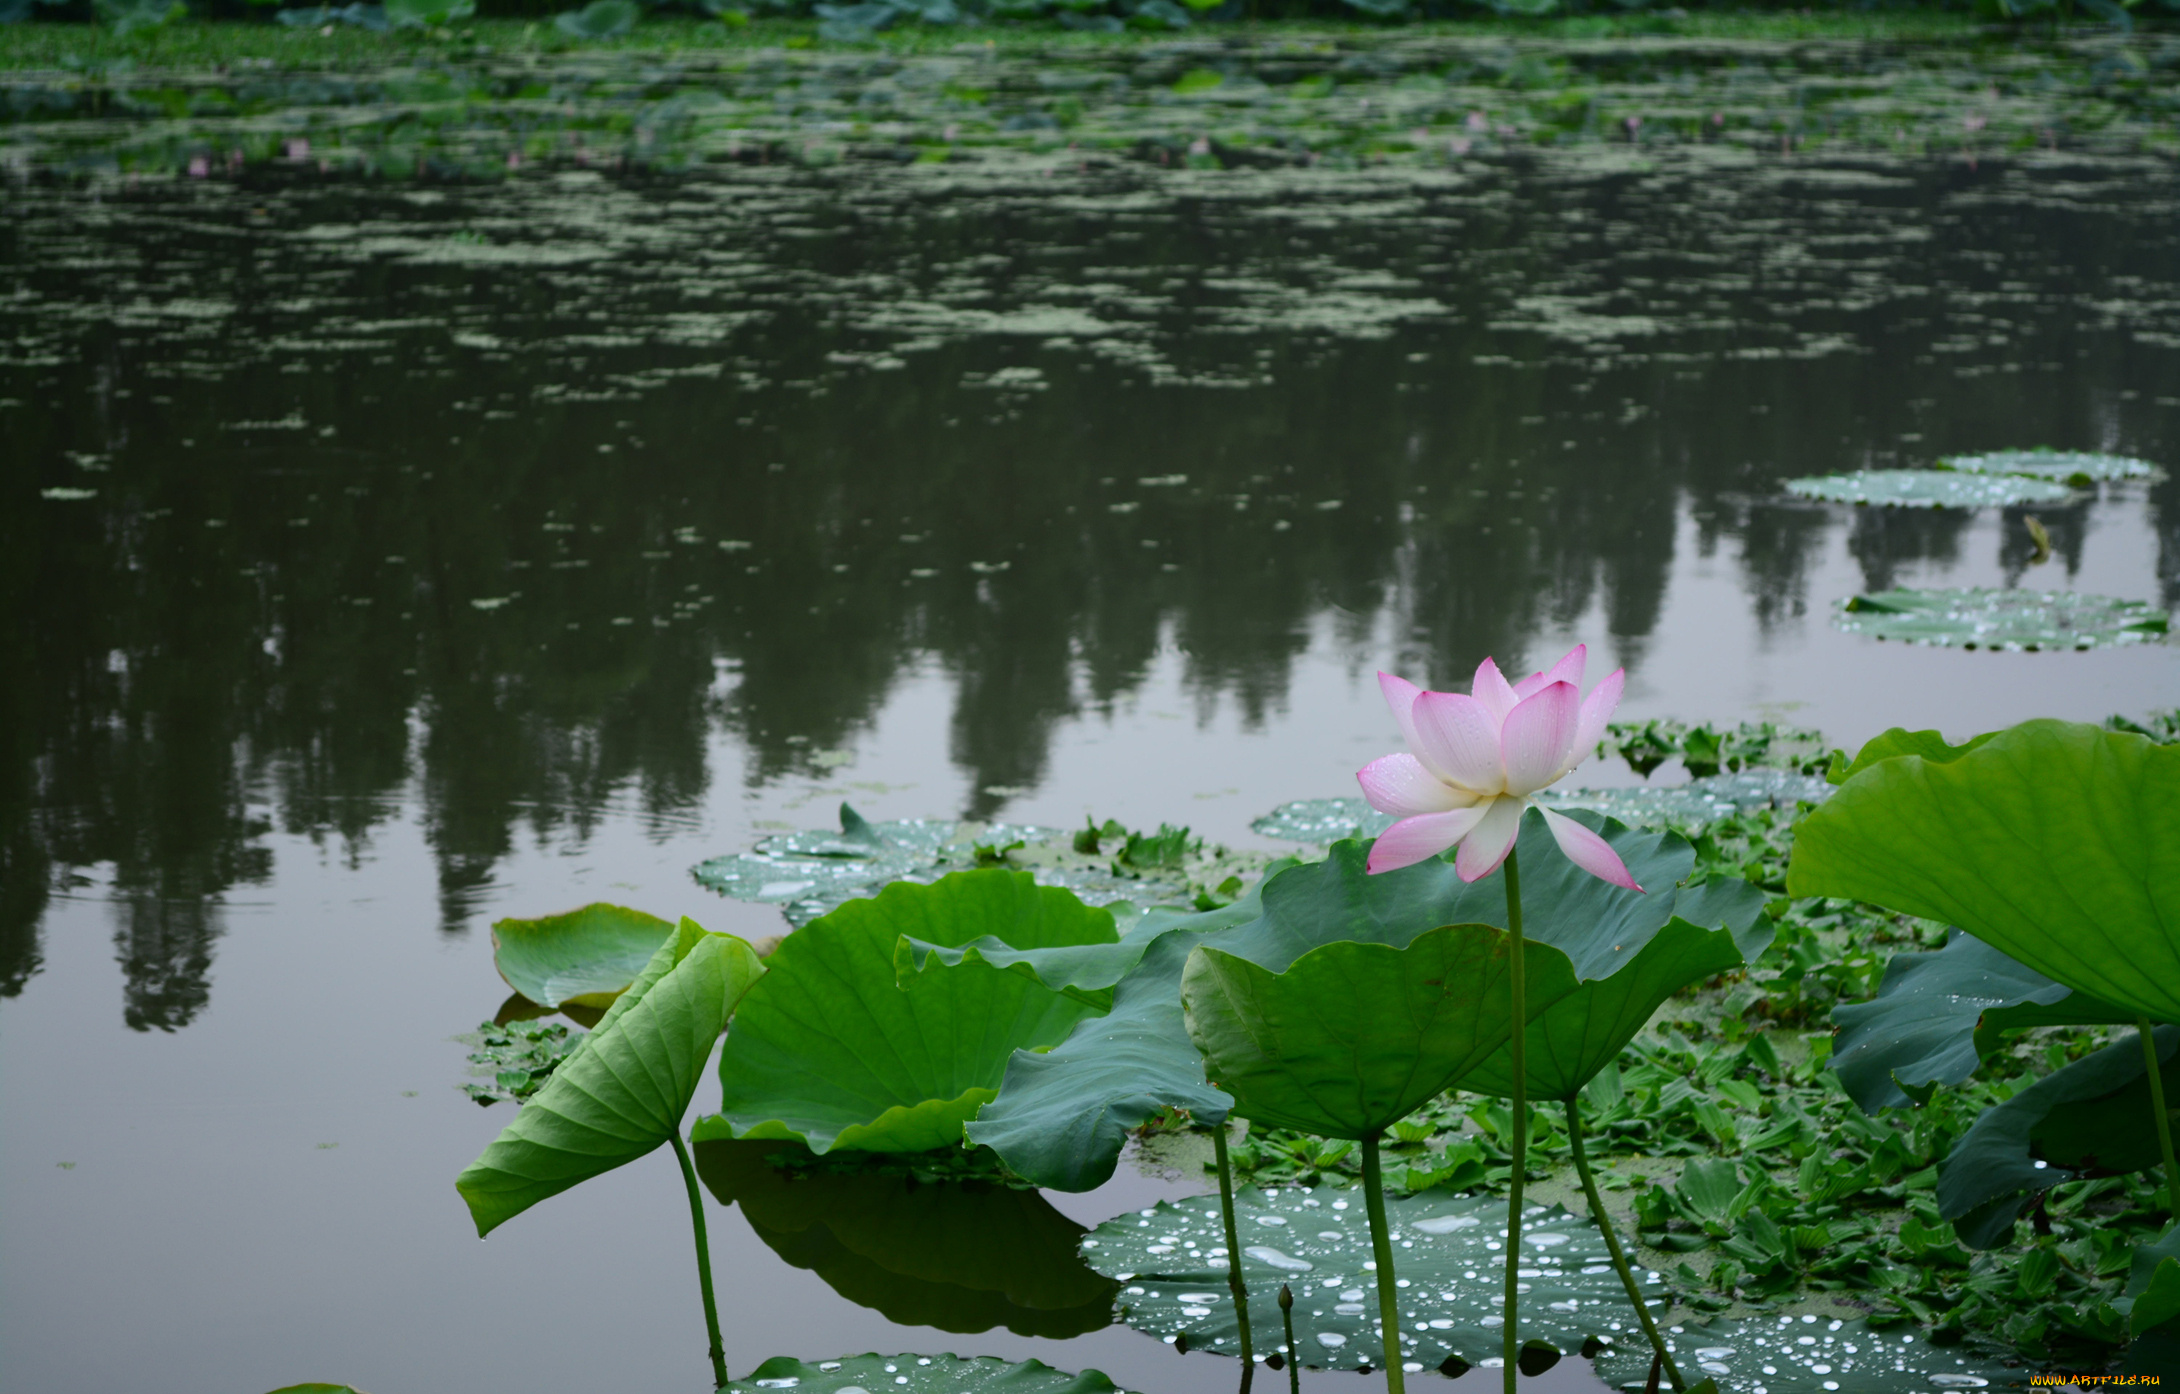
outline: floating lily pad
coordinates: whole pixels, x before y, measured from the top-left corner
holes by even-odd
[[[722,1204],[737,1204],[760,1239],[792,1265],[815,1272],[843,1296],[898,1323],[971,1334],[1002,1326],[1019,1334],[1064,1339],[1110,1325],[1116,1284],[1086,1266],[1077,1249],[1086,1228],[1057,1211],[1040,1192],[986,1180],[930,1181],[901,1166],[812,1171],[808,1153],[776,1142],[699,1143],[695,1161],[700,1176]],[[779,1160],[806,1164],[792,1169],[774,1165]]]
[[[1988,475],[1949,470],[1878,470],[1787,480],[1786,491],[1801,497],[1828,502],[1875,506],[1922,508],[1975,508],[2061,502],[2074,496],[2065,484],[2013,475]]]
[[[1770,769],[1709,776],[1673,786],[1550,790],[1536,800],[1555,809],[1590,808],[1635,827],[1698,826],[1725,816],[1769,808],[1789,808],[1800,802],[1821,802],[1832,790],[1822,777]],[[1253,830],[1265,836],[1324,846],[1345,837],[1373,837],[1397,820],[1372,809],[1361,798],[1327,799],[1290,801],[1250,824]]]
[[[2021,476],[2079,486],[2101,481],[2150,477],[2158,471],[2150,462],[2134,458],[2095,453],[2032,449],[1943,458],[1940,463],[1945,469],[1976,474]]]
[[[1803,1314],[1715,1321],[1703,1327],[1691,1323],[1671,1328],[1666,1341],[1686,1377],[1715,1379],[1721,1394],[1826,1394],[1836,1390],[1857,1394],[1935,1394],[1974,1389],[2003,1390],[2028,1387],[2030,1371],[2011,1368],[1960,1346],[1934,1346],[1919,1331],[1873,1329],[1865,1322]],[[1596,1357],[1597,1375],[1615,1389],[1644,1389],[1652,1356],[1646,1344],[1621,1342]]]
[[[1845,632],[1932,646],[2027,651],[2101,648],[2160,640],[2170,627],[2167,612],[2149,603],[2076,593],[1971,588],[1951,590],[1889,590],[1842,601],[1834,622]]]
[[[1068,889],[1089,905],[1179,903],[1191,899],[1196,886],[1214,887],[1260,868],[1266,859],[1259,854],[1236,854],[1189,837],[1186,829],[1161,829],[1163,836],[1127,835],[1110,824],[1106,832],[1113,853],[1076,850],[1080,834],[1031,825],[917,819],[871,823],[843,803],[840,829],[797,832],[765,838],[749,853],[711,858],[692,869],[697,882],[731,898],[779,906],[790,924],[799,927],[853,899],[868,898],[895,880],[928,884],[951,872],[998,864],[1031,872],[1040,884]]]
[[[1253,1299],[1268,1308],[1282,1283],[1294,1292],[1293,1320],[1300,1364],[1338,1370],[1383,1366],[1371,1242],[1361,1190],[1320,1189],[1241,1190],[1236,1197],[1244,1278]],[[1461,1196],[1434,1191],[1387,1200],[1387,1221],[1394,1249],[1405,1363],[1433,1367],[1497,1362],[1502,1348],[1505,1200],[1499,1195]],[[1238,1350],[1238,1334],[1226,1286],[1227,1256],[1217,1196],[1203,1196],[1125,1214],[1103,1224],[1082,1245],[1091,1266],[1125,1284],[1119,1300],[1127,1324],[1168,1341],[1228,1353]],[[1522,1335],[1573,1353],[1592,1337],[1611,1344],[1644,1342],[1636,1316],[1595,1225],[1562,1209],[1534,1205],[1523,1212]],[[1278,1325],[1253,1322],[1258,1350],[1279,1349]],[[1667,1305],[1657,1273],[1638,1273],[1656,1310]]]
[[[491,927],[495,966],[505,981],[530,1002],[549,1008],[570,1005],[606,1008],[647,965],[655,952],[675,931],[673,923],[645,913],[612,904],[598,903],[565,914],[534,919],[502,919]]]
[[[746,1378],[733,1380],[724,1388],[734,1394],[760,1394],[764,1391],[794,1389],[803,1394],[1115,1394],[1116,1386],[1100,1372],[1091,1370],[1072,1375],[1031,1359],[1014,1365],[996,1357],[965,1358],[948,1354],[934,1356],[869,1354],[808,1363],[781,1356],[762,1363]]]

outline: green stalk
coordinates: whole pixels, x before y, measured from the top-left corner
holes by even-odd
[[[1388,1390],[1390,1394],[1406,1394],[1399,1343],[1400,1329],[1392,1251],[1385,1212],[1379,1154],[1379,1134],[1371,1133],[1362,1139],[1362,1167],[1368,1219],[1376,1264],[1376,1284]]]
[[[1281,1309],[1285,1343],[1285,1362],[1288,1368],[1290,1388],[1290,1394],[1300,1394],[1299,1364],[1298,1353],[1294,1339],[1291,1313],[1293,1305],[1293,1296],[1288,1285],[1282,1284],[1279,1292],[1278,1303]]]
[[[708,1237],[698,1181],[689,1153],[677,1130],[670,1138],[685,1181],[693,1223],[699,1276],[710,1343],[709,1354],[715,1379],[715,1388],[723,1388],[729,1383],[709,1261]]]
[[[1234,1205],[1234,1192],[1225,1121],[1213,1128],[1216,1163],[1228,1260],[1228,1284],[1235,1306],[1240,1343],[1241,1375],[1240,1394],[1249,1394],[1253,1380],[1254,1360],[1246,1291],[1240,1262],[1241,1256]]]
[[[1503,1387],[1506,1394],[1516,1394],[1520,1340],[1518,1328],[1518,1263],[1520,1224],[1526,1174],[1526,1057],[1525,964],[1517,853],[1509,851],[1504,866],[1511,946],[1509,973],[1513,1026],[1510,1045],[1512,1084],[1512,1165],[1506,1246],[1503,1346]]]
[[[1610,1256],[1645,1331],[1675,1390],[1683,1390],[1684,1383],[1641,1292],[1604,1205],[1587,1158],[1576,1098],[1570,1096],[1564,1103],[1574,1164],[1589,1203],[1591,1214],[1603,1234]]]
[[[2169,1203],[2174,1221],[2180,1221],[2180,1167],[2176,1167],[2174,1149],[2161,1072],[2149,1019],[2145,1015],[2137,1020],[2138,1035],[2142,1043],[2150,1089],[2156,1135],[2160,1145],[2167,1182]]]

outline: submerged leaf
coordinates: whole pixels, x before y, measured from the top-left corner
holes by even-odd
[[[593,0],[581,9],[562,13],[555,18],[555,25],[561,32],[577,38],[600,39],[622,36],[632,31],[642,16],[642,8],[633,0]]]
[[[845,1394],[850,1390],[880,1391],[884,1394],[1117,1394],[1113,1382],[1096,1369],[1074,1374],[1056,1370],[1034,1359],[1012,1364],[995,1357],[966,1358],[948,1354],[931,1356],[869,1354],[807,1363],[784,1355],[763,1362],[746,1378],[733,1380],[723,1388],[733,1394],[768,1394],[775,1390],[800,1388],[810,1394]]]
[[[1940,952],[1896,954],[1888,965],[1878,993],[1869,1001],[1838,1006],[1831,1016],[1837,1030],[1831,1060],[1844,1088],[1867,1113],[1912,1103],[1906,1089],[1932,1084],[1955,1085],[1971,1077],[2002,1032],[2046,1025],[2131,1023],[2136,1014],[2060,984],[1965,933],[1957,932]]]
[[[608,903],[596,903],[565,914],[534,919],[502,919],[492,926],[494,962],[504,981],[529,1001],[550,1009],[569,1004],[605,1008],[636,978],[675,929],[673,923],[645,913]]]
[[[481,1236],[539,1201],[654,1151],[676,1133],[716,1040],[739,999],[766,970],[747,943],[730,935],[711,934],[685,919],[636,981],[493,1143],[456,1180]]]
[[[2012,651],[2077,650],[2157,641],[2168,631],[2169,616],[2152,603],[2076,593],[1969,588],[1949,590],[1895,589],[1847,599],[1835,613],[1835,624],[1845,632],[1923,645]]]
[[[844,1297],[900,1323],[969,1334],[1002,1326],[1019,1334],[1062,1339],[1110,1325],[1115,1284],[1086,1266],[1077,1249],[1086,1228],[1056,1211],[1039,1192],[985,1181],[928,1181],[904,1169],[804,1173],[773,1165],[784,1147],[807,1159],[792,1143],[700,1143],[694,1159],[700,1176],[722,1204],[738,1204],[758,1237],[792,1265],[815,1272]]]
[[[1963,1244],[1985,1250],[2011,1241],[2015,1221],[2034,1195],[2086,1172],[2125,1173],[2159,1165],[2162,1150],[2152,1123],[2151,1095],[2140,1039],[2130,1032],[2113,1043],[2045,1077],[2013,1097],[1984,1111],[1940,1165],[1936,1195],[1941,1217],[1953,1221]],[[2168,1099],[2180,1093],[2180,1027],[2157,1027],[2153,1035]]]
[[[1300,1363],[1317,1368],[1349,1370],[1383,1365],[1371,1240],[1360,1189],[1242,1189],[1235,1196],[1244,1278],[1254,1302],[1268,1299],[1284,1283],[1295,1293],[1292,1315]],[[1497,1195],[1459,1196],[1433,1191],[1386,1200],[1388,1233],[1395,1248],[1403,1362],[1479,1364],[1501,1352],[1506,1201]],[[1083,1246],[1091,1266],[1125,1283],[1120,1299],[1127,1324],[1161,1338],[1185,1336],[1190,1348],[1236,1353],[1238,1344],[1218,1197],[1209,1194],[1122,1215],[1097,1228]],[[1632,1307],[1594,1223],[1555,1207],[1530,1206],[1522,1220],[1521,1335],[1573,1353],[1589,1339],[1642,1344]],[[1277,1312],[1268,1326],[1260,1315],[1253,1324],[1258,1353],[1280,1348]],[[1637,1271],[1655,1309],[1668,1305],[1658,1274]]]
[[[2158,471],[2148,461],[2115,455],[2042,449],[2030,449],[1948,457],[1939,462],[1944,469],[1971,473],[2020,476],[2078,485],[2111,480],[2150,477]]]
[[[1027,976],[980,962],[896,982],[895,951],[903,937],[953,945],[988,936],[1020,950],[1115,942],[1113,916],[1058,888],[1040,887],[1028,873],[995,869],[955,873],[930,886],[896,882],[873,900],[856,900],[788,936],[768,961],[771,970],[744,1001],[721,1056],[722,1108],[696,1125],[697,1140],[796,1138],[819,1154],[837,1148],[914,1153],[960,1143],[962,1126],[996,1092],[1011,1053],[1059,1043],[1094,1007]]]
[[[2180,747],[2082,724],[2040,720],[2012,727],[1949,763],[1909,754],[1870,765],[1798,824],[1786,887],[1793,896],[1837,896],[1955,925],[2055,981],[2157,1021],[2180,1020]]]
[[[1949,470],[1895,469],[1857,472],[1788,480],[1784,486],[1791,494],[1820,501],[1860,505],[1920,508],[1973,508],[2061,502],[2073,497],[2073,491],[2064,484],[2012,475],[1982,475]]]

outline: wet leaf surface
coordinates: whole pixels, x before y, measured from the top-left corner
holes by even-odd
[[[1874,1330],[1865,1321],[1804,1315],[1675,1324],[1668,1339],[1685,1376],[1714,1378],[1723,1394],[1846,1394],[1938,1394],[1977,1389],[2011,1390],[2029,1388],[2030,1371],[2007,1364],[1978,1349],[1933,1344],[1924,1333],[1897,1329]],[[1624,1344],[1597,1358],[1598,1373],[1616,1389],[1641,1389],[1648,1372],[1648,1350]]]
[[[1791,495],[1824,502],[1903,508],[1975,508],[2062,503],[2073,497],[2073,489],[2063,483],[2011,475],[1969,473],[1944,470],[1895,469],[1866,471],[1786,480],[1784,487]]]
[[[2157,467],[2147,461],[2130,457],[2086,452],[2033,449],[1948,457],[1941,461],[1946,469],[1973,473],[2021,476],[2063,483],[2078,487],[2103,481],[2149,478],[2157,473]]]
[[[2150,603],[2068,592],[1972,588],[1955,590],[1891,590],[1850,598],[1837,608],[1833,621],[1843,631],[1878,639],[1934,646],[2012,651],[2082,650],[2161,641],[2169,626],[2168,612]]]
[[[807,1394],[971,1394],[1115,1394],[1114,1383],[1095,1370],[1070,1375],[1034,1360],[1012,1364],[996,1357],[927,1356],[911,1354],[888,1356],[868,1354],[811,1362],[781,1356],[764,1362],[744,1378],[733,1380],[725,1388],[735,1394],[756,1394],[792,1388]]]
[[[1257,1350],[1278,1349],[1275,1296],[1282,1283],[1295,1292],[1293,1317],[1301,1364],[1340,1371],[1382,1366],[1374,1259],[1360,1190],[1242,1189],[1235,1200]],[[1494,1195],[1462,1196],[1428,1192],[1387,1201],[1403,1334],[1402,1360],[1435,1369],[1451,1357],[1472,1366],[1496,1360],[1502,1348],[1505,1199]],[[1238,1348],[1218,1199],[1214,1194],[1123,1215],[1096,1228],[1083,1249],[1092,1266],[1124,1284],[1119,1301],[1129,1325],[1170,1342],[1185,1336],[1189,1347],[1234,1353]],[[1594,1224],[1556,1207],[1530,1206],[1523,1217],[1522,1337],[1547,1341],[1564,1352],[1578,1352],[1588,1338],[1642,1344],[1639,1325]]]

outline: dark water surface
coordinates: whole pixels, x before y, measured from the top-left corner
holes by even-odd
[[[2180,484],[2120,484],[2041,514],[2057,555],[2037,566],[2019,512],[1863,512],[1784,501],[1787,477],[2036,444],[2180,461],[2180,186],[2167,163],[2046,157],[1908,165],[1691,154],[1661,163],[1596,152],[1446,171],[1011,174],[735,169],[668,181],[561,171],[479,188],[300,179],[72,189],[11,183],[0,216],[0,635],[0,1387],[25,1391],[255,1391],[310,1378],[387,1391],[705,1387],[682,1193],[664,1152],[555,1200],[478,1244],[451,1180],[511,1116],[464,1098],[466,1032],[501,1003],[486,925],[605,898],[755,936],[779,929],[776,913],[702,891],[687,868],[778,828],[826,824],[844,797],[870,816],[1174,822],[1250,847],[1249,819],[1287,798],[1352,793],[1352,769],[1398,744],[1370,675],[1381,666],[1451,686],[1483,656],[1534,666],[1579,639],[1631,672],[1627,716],[1793,720],[1850,744],[1895,723],[1966,733],[2038,714],[2094,719],[2180,703],[2180,648],[2007,655],[1876,645],[1831,628],[1835,601],[1887,585],[2011,585],[2180,602]],[[730,1365],[878,1350],[1032,1355],[1148,1390],[1223,1388],[1234,1366],[1112,1327],[1074,1338],[896,1325],[810,1271],[839,1263],[713,1208]],[[1123,1173],[1108,1193],[1053,1201],[1083,1223],[1202,1184]],[[1572,1362],[1538,1387],[1582,1388]]]

